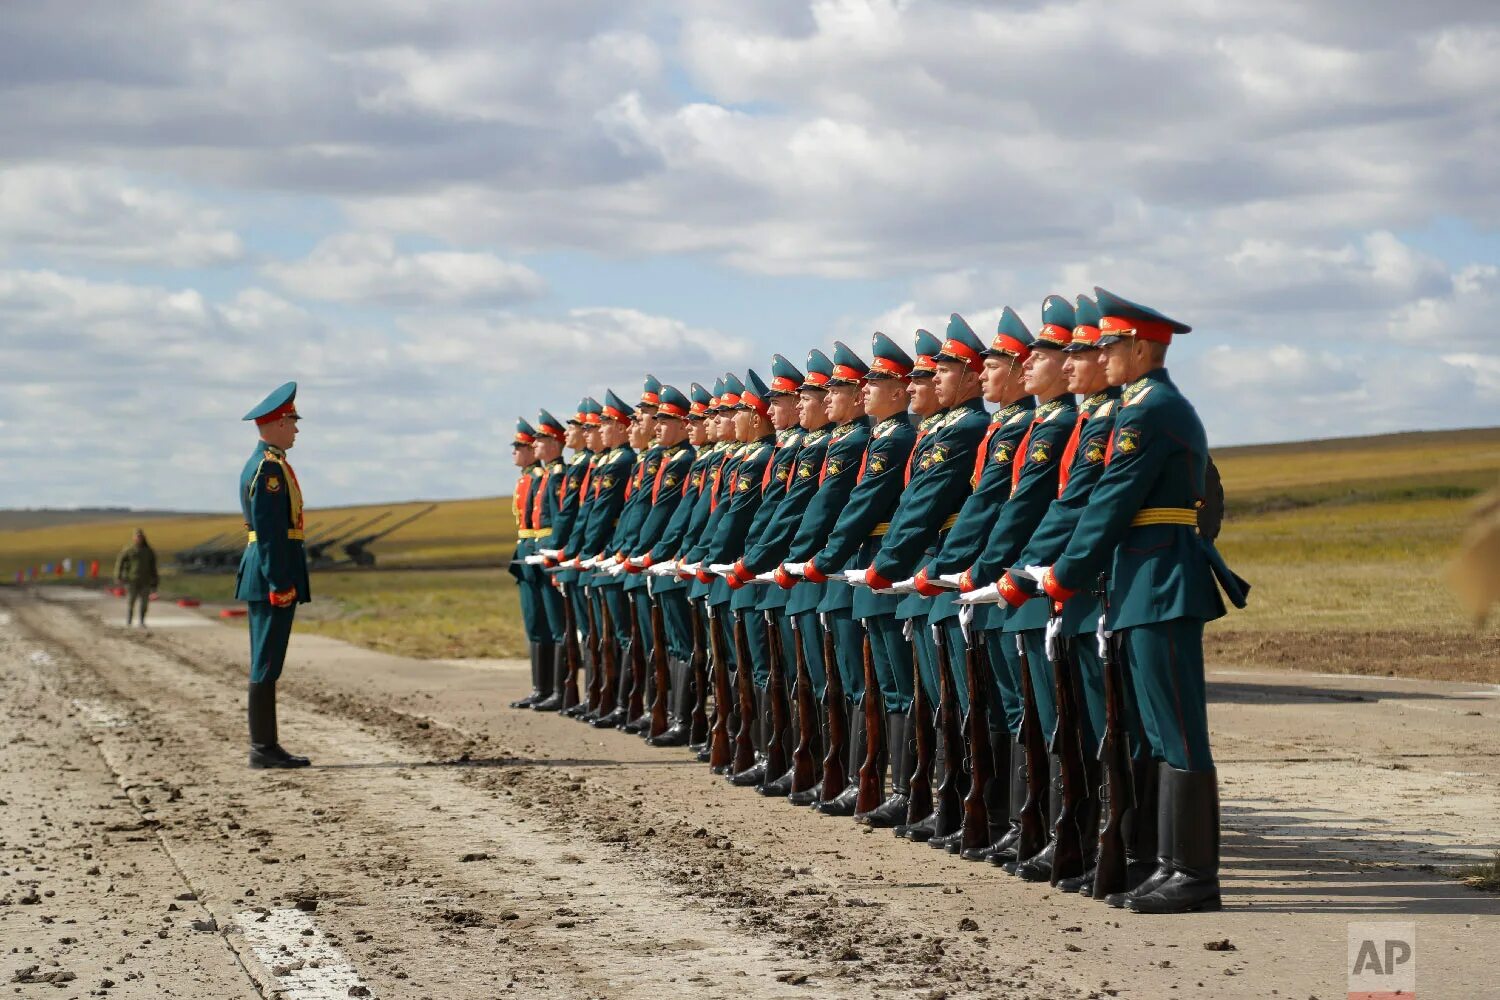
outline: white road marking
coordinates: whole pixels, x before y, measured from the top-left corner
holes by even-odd
[[[94,725],[105,728],[124,728],[130,726],[130,721],[126,715],[113,709],[101,702],[79,699],[72,699],[71,704]]]
[[[243,932],[257,959],[272,977],[273,991],[289,1000],[348,1000],[351,987],[360,986],[370,991],[361,995],[375,996],[343,953],[328,941],[309,913],[292,908],[278,908],[263,914],[256,911],[246,911],[237,915],[235,923]],[[278,969],[285,971],[277,976]]]

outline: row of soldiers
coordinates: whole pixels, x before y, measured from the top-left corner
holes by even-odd
[[[1219,908],[1219,800],[1207,726],[1202,649],[1203,624],[1226,612],[1220,589],[1241,606],[1248,586],[1228,570],[1213,545],[1215,496],[1203,424],[1164,366],[1170,340],[1190,327],[1097,287],[1094,297],[1047,297],[1036,334],[1008,307],[987,344],[955,313],[942,339],[918,330],[912,356],[883,333],[873,335],[868,363],[846,344],[809,352],[804,369],[775,354],[767,383],[754,370],[684,392],[649,377],[634,407],[612,392],[582,400],[566,425],[545,411],[516,431],[518,554],[513,563],[531,646],[533,692],[513,704],[641,734],[653,746],[688,746],[732,783],[873,827],[1142,913]]]

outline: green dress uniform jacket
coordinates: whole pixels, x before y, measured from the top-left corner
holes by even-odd
[[[869,420],[863,416],[835,427],[829,434],[822,459],[813,469],[813,453],[799,460],[797,476],[803,478],[804,468],[810,468],[818,486],[806,507],[788,551],[788,561],[804,563],[818,552],[832,531],[855,486],[861,461],[870,437]],[[805,581],[796,586],[788,602],[787,614],[797,614],[814,610],[828,610],[824,603],[836,595],[836,599],[830,607],[849,608],[851,596],[841,583],[834,587]]]
[[[969,480],[973,491],[962,503],[953,526],[941,540],[937,552],[924,568],[930,580],[964,571],[977,560],[1003,505],[1011,493],[1014,455],[1031,423],[1035,407],[1035,398],[1027,396],[993,413],[980,448],[984,455],[983,462],[976,461]],[[934,598],[928,621],[937,624],[957,615],[952,591]]]
[[[1204,494],[1208,453],[1205,432],[1194,408],[1171,381],[1165,369],[1156,369],[1126,388],[1117,414],[1105,469],[1062,554],[1053,565],[1053,576],[1062,587],[1079,592],[1090,590],[1099,573],[1110,568],[1110,627],[1116,629],[1183,618],[1213,621],[1226,613],[1216,576],[1238,606],[1243,603],[1245,585],[1230,573],[1211,543],[1206,542],[1186,515],[1181,523],[1133,523],[1143,511],[1172,510],[1194,515]]]
[[[606,554],[608,544],[614,533],[625,499],[625,492],[635,459],[635,452],[627,446],[621,446],[601,453],[590,477],[590,492],[588,516],[580,538],[576,555],[585,558]]]
[[[709,481],[711,468],[717,460],[718,445],[714,444],[697,451],[682,485],[682,496],[663,528],[660,535],[644,555],[654,564],[672,560],[689,548],[709,514],[709,497],[704,485]],[[689,589],[689,582],[673,576],[658,579],[653,585],[658,592]]]
[[[790,500],[804,440],[811,435],[799,426],[777,433],[778,445],[772,457],[770,479],[766,484],[764,500],[746,538],[744,553],[760,547],[779,522],[788,518],[783,509]],[[755,606],[757,610],[773,610],[783,614],[791,593],[776,585],[749,584],[746,589],[754,589],[757,600]],[[806,496],[795,503],[797,509],[805,509]],[[790,534],[783,532],[783,536],[789,544]],[[778,564],[773,562],[766,569],[770,569]],[[744,562],[743,553],[739,561]]]
[[[256,602],[269,602],[271,593],[295,593],[295,603],[307,603],[311,599],[310,584],[304,545],[304,522],[300,489],[283,450],[261,443],[243,467],[240,479],[239,497],[243,518],[250,535],[237,572],[235,599]]]
[[[752,529],[766,504],[777,438],[769,435],[748,445],[733,474],[722,506],[727,505],[717,525],[705,557],[706,563],[731,563],[741,556],[750,538]],[[734,610],[754,609],[758,595],[756,587],[741,587],[730,596],[730,607]]]

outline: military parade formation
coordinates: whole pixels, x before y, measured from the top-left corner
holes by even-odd
[[[1208,730],[1202,647],[1203,624],[1244,603],[1248,585],[1229,570],[1213,545],[1222,506],[1201,420],[1164,367],[1169,344],[1190,327],[1098,287],[1092,296],[1046,298],[1036,334],[1008,307],[987,343],[956,313],[941,338],[919,329],[911,352],[877,332],[864,359],[846,344],[809,352],[802,366],[775,354],[765,379],[754,370],[679,389],[648,376],[634,404],[609,391],[582,399],[566,422],[543,411],[515,431],[517,554],[512,562],[530,646],[532,692],[512,704],[636,734],[655,747],[685,747],[729,783],[854,822],[1143,914],[1219,908],[1219,795]],[[264,644],[280,643],[277,580],[264,597]],[[261,496],[275,476],[296,491],[283,458],[256,464]],[[261,417],[291,402],[271,398]]]

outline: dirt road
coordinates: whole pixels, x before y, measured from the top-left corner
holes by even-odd
[[[1500,930],[1500,898],[1466,889],[1431,866],[1489,859],[1500,845],[1500,688],[1296,674],[1214,674],[1211,712],[1224,789],[1225,912],[1149,919],[1021,883],[997,871],[729,787],[679,751],[653,751],[635,737],[503,707],[525,681],[522,663],[415,662],[297,635],[282,693],[283,741],[318,765],[302,772],[249,772],[244,766],[245,634],[195,612],[157,608],[149,635],[119,627],[117,602],[82,591],[0,591],[0,989],[17,996],[380,998],[601,997],[1004,996],[1010,997],[1343,996],[1349,923],[1365,921],[1415,922],[1419,992],[1440,997],[1500,996],[1488,956]]]

